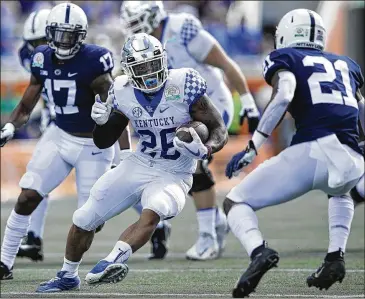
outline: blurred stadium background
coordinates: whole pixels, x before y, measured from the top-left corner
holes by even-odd
[[[273,39],[277,23],[286,12],[296,8],[307,8],[317,11],[323,18],[328,31],[328,51],[348,55],[360,64],[364,73],[364,1],[163,1],[168,12],[188,12],[198,16],[206,29],[216,38],[231,57],[238,62],[248,80],[249,85],[261,111],[269,100],[271,89],[263,80],[261,74],[262,61],[273,48]],[[231,235],[228,241],[227,259],[209,264],[184,261],[183,254],[195,240],[197,229],[193,204],[188,199],[186,209],[173,223],[172,252],[166,264],[138,262],[138,258],[131,261],[138,270],[130,276],[140,279],[133,283],[126,279],[126,289],[91,289],[86,292],[115,294],[128,293],[170,293],[174,291],[185,295],[191,292],[198,294],[227,294],[242,268],[242,262],[237,262],[243,251]],[[277,277],[272,274],[267,280],[265,297],[275,293],[297,294],[303,292],[313,298],[314,291],[309,292],[298,282],[309,273],[294,270],[317,267],[327,243],[326,197],[317,192],[309,195],[298,201],[288,204],[284,209],[276,208],[258,215],[263,219],[262,227],[269,235],[278,237],[270,242],[288,257],[283,268],[293,268],[294,272],[284,271]],[[1,126],[6,122],[11,112],[18,103],[29,80],[29,74],[19,65],[18,50],[22,44],[23,22],[32,11],[43,8],[50,8],[63,1],[1,1]],[[21,261],[19,267],[22,272],[23,292],[31,292],[39,281],[50,278],[61,264],[66,235],[76,203],[75,196],[74,173],[51,194],[51,199],[63,199],[52,203],[45,232],[45,264],[34,266],[29,261]],[[18,182],[24,172],[40,134],[39,125],[41,107],[37,107],[27,125],[17,132],[15,139],[1,149],[1,193],[2,211],[1,215],[2,233],[7,218],[19,192]],[[70,1],[82,7],[88,16],[89,24],[87,42],[107,47],[114,53],[116,73],[119,69],[119,54],[124,38],[119,27],[119,11],[122,1]],[[348,274],[349,278],[343,289],[336,286],[328,295],[333,298],[338,294],[364,297],[364,210],[362,205],[356,212],[349,248],[350,256],[348,266],[355,271]],[[236,92],[232,90],[236,108],[236,117],[230,129],[231,138],[224,150],[216,155],[212,167],[216,175],[217,189],[221,197],[234,185],[238,183],[239,178],[229,181],[223,176],[226,163],[239,148],[243,148],[249,137],[247,127],[239,127],[238,120],[240,102]],[[97,237],[86,260],[87,269],[108,251],[123,228],[137,216],[129,210],[123,217],[114,219],[107,225],[102,236]],[[291,139],[294,124],[288,115],[262,151],[247,173],[261,162],[286,147]],[[146,267],[151,270],[162,267],[167,269],[166,273],[157,271],[155,280],[149,281],[151,276],[148,271],[141,271]],[[18,280],[2,286],[8,295],[17,290]],[[170,273],[172,268],[187,272],[183,280],[178,273]],[[186,282],[190,279],[198,284],[196,291]],[[281,278],[287,278],[285,283],[292,286],[279,287]],[[13,297],[27,296],[31,293],[14,293]],[[35,266],[42,271],[33,278]],[[208,271],[212,268],[223,268],[222,272]],[[166,286],[158,282],[158,277],[166,280]],[[146,245],[141,254],[145,255],[150,248]],[[204,276],[193,270],[200,267]],[[304,254],[304,259],[297,258],[298,253]],[[173,264],[167,264],[174,258],[178,259]],[[209,288],[209,282],[213,284],[214,288]],[[299,277],[295,278],[296,272],[300,272]]]

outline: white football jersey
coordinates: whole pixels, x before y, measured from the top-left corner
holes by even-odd
[[[217,68],[202,63],[205,59],[215,43],[215,39],[205,30],[203,28],[200,21],[192,15],[185,13],[180,13],[178,14],[169,14],[165,21],[161,38],[161,42],[165,47],[167,54],[169,67],[174,69],[186,67],[195,69],[207,81],[207,93],[211,98],[214,104],[219,100],[212,96],[211,96],[217,89],[226,88],[221,71]]]
[[[180,173],[194,173],[196,168],[196,160],[183,155],[174,148],[173,141],[177,127],[192,120],[190,113],[190,109],[191,105],[202,97],[206,91],[206,82],[195,70],[188,68],[170,69],[167,80],[163,87],[151,97],[134,88],[129,82],[127,76],[123,75],[116,78],[109,91],[108,102],[113,105],[114,109],[119,111],[127,117],[139,137],[136,153],[143,163],[157,163],[163,170]]]

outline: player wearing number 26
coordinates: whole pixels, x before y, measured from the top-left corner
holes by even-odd
[[[144,33],[138,33],[128,38],[122,49],[122,67],[125,74],[116,78],[110,89],[106,103],[102,103],[97,95],[92,111],[92,117],[96,123],[93,135],[96,145],[102,149],[113,145],[129,122],[139,136],[136,152],[123,158],[117,167],[105,173],[96,183],[90,191],[90,196],[86,203],[73,214],[73,222],[68,237],[63,268],[57,275],[57,279],[52,279],[38,287],[37,292],[57,292],[79,288],[80,282],[78,268],[84,254],[92,244],[95,228],[139,202],[143,209],[138,221],[127,228],[122,234],[109,255],[100,261],[96,265],[86,276],[86,283],[93,284],[121,281],[128,273],[127,261],[131,255],[149,241],[159,222],[177,216],[184,207],[187,194],[192,185],[192,175],[196,169],[197,161],[208,158],[211,154],[220,150],[227,142],[228,134],[222,117],[205,93],[207,88],[205,80],[195,70],[188,68],[168,70],[166,51],[157,39]],[[179,126],[193,120],[203,122],[209,130],[209,138],[204,144],[198,134],[191,128],[192,141],[188,143],[176,139],[175,132]]]
[[[56,116],[55,125],[44,133],[37,145],[25,173],[21,179],[19,185],[22,189],[17,203],[8,220],[1,250],[1,279],[10,278],[15,256],[18,250],[21,238],[26,235],[30,216],[42,199],[60,184],[75,167],[76,171],[76,180],[78,195],[78,207],[82,206],[88,198],[90,189],[101,175],[111,167],[114,149],[110,148],[100,149],[96,146],[92,138],[92,132],[95,124],[91,116],[91,110],[94,103],[94,94],[100,94],[101,99],[105,101],[112,82],[111,72],[113,68],[111,53],[107,49],[94,45],[84,44],[88,26],[87,18],[83,10],[75,4],[69,3],[61,3],[53,8],[49,14],[46,25],[46,34],[48,45],[43,45],[36,48],[30,62],[31,75],[30,82],[20,102],[13,112],[8,123],[1,129],[1,147],[13,137],[14,131],[25,123],[37,102],[41,92],[44,87],[48,99],[55,107]]]
[[[233,291],[233,297],[244,297],[253,292],[264,273],[277,264],[279,257],[276,251],[267,247],[258,228],[258,221],[254,211],[267,207],[280,204],[294,199],[312,190],[319,189],[329,195],[329,247],[323,265],[307,279],[307,285],[327,289],[337,281],[342,281],[345,275],[344,254],[353,216],[354,204],[348,193],[356,184],[364,173],[364,162],[358,143],[358,123],[359,119],[364,131],[364,99],[360,92],[364,80],[359,67],[354,61],[347,57],[325,52],[326,34],[322,19],[317,13],[303,8],[288,13],[281,19],[276,32],[276,50],[269,54],[263,64],[263,74],[266,82],[273,87],[272,97],[252,138],[245,150],[235,155],[227,166],[226,174],[229,178],[251,162],[258,153],[259,149],[287,111],[294,117],[297,130],[289,147],[278,155],[266,161],[245,177],[241,183],[232,189],[225,199],[224,206],[231,230],[242,243],[251,257],[252,263],[238,281]]]

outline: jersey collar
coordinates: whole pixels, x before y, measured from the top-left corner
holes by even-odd
[[[154,113],[161,101],[166,83],[166,81],[159,91],[155,93],[151,99],[149,99],[147,95],[141,91],[137,89],[134,88],[134,93],[136,98],[138,102],[151,117],[153,117]]]

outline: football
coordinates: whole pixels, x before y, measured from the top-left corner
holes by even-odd
[[[204,143],[208,140],[209,136],[209,131],[205,124],[201,122],[197,121],[191,121],[189,122],[184,124],[178,127],[176,131],[176,136],[182,141],[188,143],[192,142],[193,139],[188,129],[192,128],[196,131],[200,138],[203,143]]]

